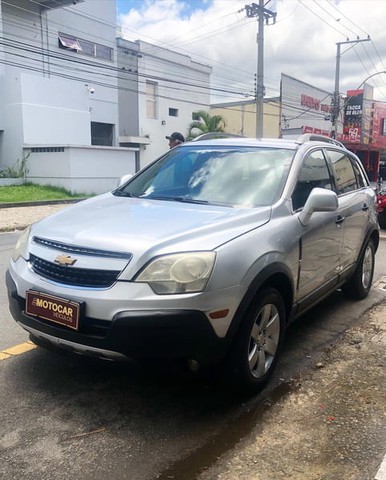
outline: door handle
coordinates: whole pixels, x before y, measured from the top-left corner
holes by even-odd
[[[342,224],[345,221],[345,217],[344,217],[340,215],[339,214],[336,218],[335,223],[338,225]]]
[[[366,203],[364,203],[362,209],[364,211],[368,210],[369,208],[368,204]]]

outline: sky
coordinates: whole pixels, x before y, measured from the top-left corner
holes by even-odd
[[[337,52],[340,47],[339,89],[341,93],[359,88],[367,78],[375,73],[367,82],[374,87],[374,96],[376,100],[386,101],[386,73],[376,74],[386,70],[386,0],[265,0],[265,8],[276,15],[275,23],[272,16],[264,27],[264,82],[266,98],[279,94],[281,73],[285,74],[331,93],[335,87],[336,62]],[[257,69],[257,38],[258,26],[257,17],[248,17],[245,7],[260,0],[248,3],[235,0],[117,0],[117,22],[121,27],[123,36],[132,41],[140,39],[189,56],[194,60],[212,67],[211,85],[216,88],[223,87],[228,91],[212,97],[212,103],[253,98],[255,77]],[[346,44],[342,43],[356,40],[360,42]]]

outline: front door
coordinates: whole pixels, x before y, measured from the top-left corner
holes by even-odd
[[[337,279],[340,272],[340,260],[343,243],[343,223],[339,210],[334,212],[315,212],[312,216],[308,225],[304,227],[299,223],[300,237],[299,242],[299,273],[297,281],[297,301],[301,300],[317,290],[330,287]],[[305,158],[296,186],[292,195],[293,208],[296,214],[301,211],[312,189],[316,187],[333,190],[332,179],[322,150],[315,150]]]

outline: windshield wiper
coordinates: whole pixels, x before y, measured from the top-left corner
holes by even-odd
[[[190,197],[176,196],[163,196],[151,195],[146,197],[147,199],[162,200],[171,201],[175,201],[185,203],[205,204],[209,204],[209,202],[205,200],[195,199]]]
[[[190,197],[173,197],[173,200],[180,202],[188,203],[203,204],[208,204],[210,203],[206,200],[195,199]]]
[[[131,192],[126,192],[121,190],[117,190],[113,192],[113,195],[123,197],[127,197],[132,198],[137,197],[137,196],[130,193]]]

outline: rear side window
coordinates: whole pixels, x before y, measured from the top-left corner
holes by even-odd
[[[351,158],[354,170],[356,177],[358,188],[368,187],[369,185],[368,181],[362,167],[355,158]]]
[[[307,199],[313,188],[317,187],[332,190],[331,178],[323,152],[320,149],[309,154],[305,159],[294,191],[292,197],[293,210],[297,210],[303,207]]]
[[[358,187],[357,180],[351,160],[349,155],[343,152],[328,150],[328,154],[331,160],[332,165],[337,185],[338,194],[342,194],[356,190]]]

